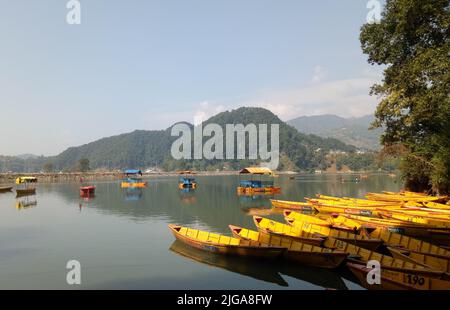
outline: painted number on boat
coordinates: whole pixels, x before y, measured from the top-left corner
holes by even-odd
[[[421,277],[417,275],[415,275],[407,274],[404,278],[404,282],[408,284],[415,285],[419,285],[421,286],[425,284],[425,278]]]

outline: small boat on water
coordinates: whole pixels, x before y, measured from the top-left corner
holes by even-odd
[[[172,232],[176,239],[191,246],[201,250],[227,255],[233,255],[271,259],[275,259],[281,257],[286,250],[286,247],[272,246],[254,241],[249,241],[205,231],[169,224],[169,228]]]
[[[0,186],[0,193],[11,192],[13,188],[13,186]]]
[[[320,238],[325,239],[331,237],[333,237],[343,241],[350,242],[364,248],[375,250],[382,244],[382,240],[369,238],[365,236],[355,234],[345,231],[338,230],[323,226],[316,225],[308,222],[296,221],[292,219],[287,219],[289,225],[278,222],[254,215],[253,219],[255,224],[259,231],[266,231],[270,233],[284,236],[288,236],[291,238],[301,238],[297,241],[304,242],[302,239],[315,238]]]
[[[275,177],[275,174],[269,168],[263,167],[249,167],[242,169],[239,173],[239,185],[237,188],[237,193],[240,195],[270,194],[277,194],[281,192],[281,188],[274,186],[274,180],[263,180],[263,177]],[[250,180],[241,180],[241,175],[250,175]],[[256,177],[260,177],[256,180],[254,178]]]
[[[191,175],[196,174],[192,171],[181,171],[179,174],[181,175],[179,179],[179,184],[178,182],[179,189],[196,189],[197,187],[197,183],[195,179]]]
[[[305,265],[326,268],[337,268],[343,263],[347,256],[346,253],[325,248],[305,243],[299,242],[287,237],[277,236],[264,232],[259,232],[243,228],[237,226],[229,225],[230,228],[234,236],[241,239],[251,241],[255,241],[274,246],[279,246],[284,247],[288,250],[284,254],[285,258]]]
[[[95,196],[95,191],[96,187],[94,186],[83,186],[81,187],[80,188],[80,197],[86,198],[90,198]]]
[[[17,185],[16,189],[16,193],[17,197],[32,195],[36,193],[36,188],[35,184],[37,183],[37,178],[35,177],[28,176],[24,176],[22,177],[18,177],[15,181],[16,185]]]
[[[309,203],[305,202],[301,202],[291,201],[280,200],[270,199],[270,201],[273,207],[276,208],[293,210],[305,212],[317,212],[313,205]]]
[[[412,273],[399,271],[389,270],[381,268],[381,278],[380,284],[369,284],[367,280],[367,276],[371,269],[366,267],[366,265],[356,263],[348,262],[347,266],[351,272],[355,275],[361,284],[363,286],[368,289],[383,290],[450,290],[450,281],[435,278],[424,275],[419,275]]]
[[[435,269],[450,274],[450,257],[446,256],[430,255],[429,254],[406,250],[398,248],[391,247],[387,247],[387,248],[393,257],[407,261],[417,264],[423,264],[431,268],[431,269]]]
[[[124,178],[122,179],[121,186],[123,188],[143,188],[147,187],[147,182],[143,181],[142,178],[142,174],[141,170],[129,169],[130,170],[125,170],[124,174]]]
[[[386,228],[380,227],[371,230],[366,230],[370,237],[379,239],[383,240],[385,245],[423,253],[430,255],[437,255],[450,257],[450,251],[444,248],[428,242],[405,235],[393,232]]]

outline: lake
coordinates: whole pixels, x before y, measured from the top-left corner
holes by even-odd
[[[269,262],[231,257],[224,257],[195,250],[176,242],[166,225],[172,223],[229,234],[228,224],[255,229],[251,214],[267,214],[270,207],[269,197],[240,197],[235,194],[239,176],[197,176],[198,188],[195,192],[180,192],[176,177],[148,178],[149,185],[146,189],[130,191],[120,189],[119,180],[112,182],[92,182],[96,187],[96,197],[89,200],[79,198],[79,183],[39,184],[36,195],[15,199],[15,193],[0,194],[0,289],[321,289],[325,288],[348,289],[361,289],[351,274],[344,269],[336,271],[307,267],[285,262]],[[276,177],[275,182],[282,187],[282,193],[276,199],[299,200],[320,193],[328,195],[362,197],[367,191],[379,192],[384,190],[397,191],[401,189],[401,181],[384,175],[373,175],[356,183],[353,176],[321,175],[302,175],[293,180],[286,176]],[[69,285],[66,281],[67,272],[66,265],[69,260],[78,260],[81,265],[81,285]],[[279,215],[266,215],[280,221]]]

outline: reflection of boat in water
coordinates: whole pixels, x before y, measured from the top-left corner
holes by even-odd
[[[181,192],[180,196],[180,200],[183,204],[190,205],[195,204],[197,201],[197,199],[195,195],[195,191],[193,189],[187,188],[185,188],[180,191]]]
[[[268,262],[251,260],[240,257],[232,256],[226,256],[209,252],[202,251],[198,249],[188,246],[177,240],[170,247],[171,251],[180,255],[204,264],[224,269],[229,271],[247,276],[263,281],[277,284],[281,286],[288,286],[288,284],[280,275],[276,270],[273,265]]]
[[[37,201],[34,195],[26,195],[22,197],[24,198],[18,199],[17,198],[16,202],[15,206],[18,210],[30,208],[37,206]]]
[[[81,187],[80,188],[80,196],[84,198],[90,198],[95,197],[95,191],[96,187],[94,186],[83,186]]]
[[[122,179],[121,186],[123,188],[143,188],[147,187],[147,182],[143,181],[142,178],[142,174],[141,170],[128,169],[130,170],[125,170],[124,175],[126,176]]]
[[[38,178],[34,177],[24,176],[26,177],[18,177],[15,182],[17,186],[16,191],[17,198],[18,197],[25,196],[35,194],[36,190],[35,183],[37,183],[37,179]]]
[[[250,260],[241,257],[231,256],[225,256],[196,249],[186,245],[177,240],[171,245],[170,250],[177,254],[195,261],[253,278],[265,282],[277,284],[281,286],[287,287],[288,283],[283,278],[281,274],[325,288],[342,289],[348,289],[339,274],[341,270],[333,271],[327,269],[317,268],[309,266],[307,267],[286,261],[279,261],[275,264],[271,262]]]
[[[254,207],[252,208],[243,208],[242,211],[247,215],[252,216],[256,215],[259,216],[266,216],[276,214],[278,214],[283,215],[282,210],[278,210],[276,209],[263,207],[257,208],[258,207]]]
[[[130,187],[132,188],[126,188],[126,190],[124,192],[126,201],[137,201],[141,199],[143,195],[143,193],[142,188],[134,187]]]
[[[14,186],[0,186],[0,193],[2,193],[11,192],[13,187]]]

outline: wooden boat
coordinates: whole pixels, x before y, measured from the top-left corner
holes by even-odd
[[[96,196],[95,195],[95,191],[96,187],[94,186],[84,186],[80,187],[80,196],[84,198],[88,198]]]
[[[450,210],[450,205],[440,203],[432,202],[427,202],[423,204],[425,205],[424,206],[428,208],[434,209],[449,210]]]
[[[270,199],[271,205],[275,208],[285,209],[302,211],[309,212],[316,212],[315,208],[310,204],[309,203],[292,201],[278,200]]]
[[[286,250],[286,248],[273,246],[252,241],[247,241],[223,235],[180,226],[171,224],[169,224],[169,228],[172,232],[177,240],[179,240],[195,248],[206,251],[227,255],[232,255],[273,259],[281,257]]]
[[[313,216],[299,213],[291,211],[285,210],[283,213],[286,219],[291,219],[297,221],[309,222],[315,224],[331,228],[350,231],[354,232],[358,230],[360,226],[357,222],[348,219],[341,216],[335,217],[330,216],[330,217],[323,218],[319,216]]]
[[[444,248],[425,241],[413,238],[409,236],[389,231],[387,228],[379,227],[368,232],[370,237],[379,239],[383,240],[385,244],[389,246],[400,247],[407,250],[412,251],[423,253],[430,255],[435,255],[446,256],[450,257],[450,251]]]
[[[368,284],[367,279],[367,275],[371,270],[371,269],[362,264],[348,262],[346,265],[364,287],[368,289],[383,290],[450,290],[450,281],[438,279],[412,273],[397,271],[381,269],[381,278],[380,284]]]
[[[379,216],[379,210],[378,212],[376,208],[369,207],[371,208],[363,207],[350,207],[346,206],[336,205],[315,204],[314,207],[317,210],[321,213],[327,213],[348,214],[366,216]]]
[[[439,271],[434,271],[424,265],[415,264],[398,259],[395,259],[389,256],[378,253],[374,251],[357,246],[353,240],[348,242],[329,236],[323,241],[323,246],[334,250],[338,250],[346,253],[363,261],[367,262],[371,260],[378,260],[383,268],[390,268],[394,270],[407,271],[417,274],[427,274],[439,278],[444,276],[444,273]],[[293,230],[290,231],[280,223],[279,223],[266,219],[258,221],[261,226],[268,226],[272,228],[266,231],[271,234],[286,235],[293,233],[295,234],[295,229],[299,229],[306,233],[310,233],[315,231],[311,229],[312,224],[306,225],[299,228],[298,226]]]
[[[299,213],[297,212],[285,210],[283,213],[285,217],[286,218],[295,220],[300,221],[302,221],[326,227],[331,227],[332,225],[331,223],[318,217],[313,216]]]
[[[0,193],[8,192],[12,191],[13,187],[14,186],[3,186],[1,187],[0,188]]]
[[[310,201],[316,203],[321,203],[333,205],[333,204],[338,205],[362,207],[384,207],[397,206],[401,206],[401,203],[395,202],[387,202],[355,198],[345,197],[340,198],[340,197],[327,196],[318,194],[316,199],[307,199]]]
[[[37,179],[36,177],[26,176],[21,176],[23,177],[18,177],[15,181],[16,185],[17,185],[16,189],[16,193],[17,197],[32,195],[36,193],[36,189],[35,184],[37,183]]]
[[[289,238],[293,240],[298,242],[305,243],[318,246],[322,245],[324,241],[323,237],[317,234],[304,232],[301,230],[292,226],[277,222],[258,216],[253,216],[253,220],[258,230],[263,233],[275,235],[282,237]]]
[[[263,181],[262,178],[264,176],[275,177],[274,173],[269,168],[263,167],[248,167],[239,171],[239,185],[237,188],[237,193],[240,195],[251,195],[263,193],[273,194],[277,194],[281,192],[281,188],[274,186],[274,181]],[[242,180],[240,179],[242,175],[250,175],[252,179],[248,180]],[[259,176],[258,180],[253,179],[254,176]]]
[[[260,231],[266,231],[273,234],[292,237],[294,238],[299,237],[304,238],[319,237],[323,238],[334,237],[340,240],[351,242],[365,248],[374,249],[378,248],[382,244],[382,240],[373,239],[363,236],[358,235],[345,231],[337,230],[305,222],[296,221],[288,218],[290,225],[288,225],[264,218],[256,216],[253,217],[255,224]]]
[[[393,219],[408,223],[413,223],[422,225],[426,226],[430,226],[430,228],[443,229],[450,228],[450,220],[439,219],[428,217],[411,215],[403,214],[399,212],[380,213],[382,218],[387,219]]]
[[[378,218],[373,218],[346,214],[345,216],[357,221],[363,224],[367,228],[373,228],[382,227],[387,229],[392,232],[403,234],[414,237],[431,238],[438,238],[441,240],[445,240],[450,238],[450,231],[446,230],[438,230],[430,228],[430,226],[426,226],[414,223],[406,223],[401,221],[395,220],[390,220]]]
[[[447,196],[438,197],[432,196],[412,196],[398,195],[394,195],[375,193],[366,193],[366,198],[370,200],[386,201],[395,202],[407,202],[409,201],[425,203],[426,202],[438,202],[445,201],[449,200]]]
[[[305,243],[302,243],[286,237],[274,235],[264,232],[259,232],[231,225],[230,228],[234,236],[241,239],[251,241],[255,241],[274,246],[279,246],[287,248],[285,255],[286,259],[298,262],[305,265],[326,268],[336,268],[342,264],[347,257],[347,253],[332,250]]]
[[[401,260],[409,261],[416,264],[422,264],[427,266],[431,268],[431,269],[435,269],[443,272],[450,273],[450,257],[442,256],[435,256],[429,255],[422,253],[405,250],[399,249],[400,248],[387,247],[390,252],[394,258],[403,259]]]

